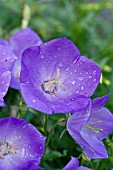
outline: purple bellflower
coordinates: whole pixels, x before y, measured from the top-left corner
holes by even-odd
[[[9,41],[8,41],[1,39],[0,40],[0,44],[2,45],[9,46],[17,57],[17,59],[12,70],[12,74],[11,79],[10,87],[17,89],[21,88],[20,87],[20,78],[21,62],[22,53],[26,48],[31,47],[37,45],[37,46],[41,44],[42,42],[40,38],[34,31],[29,28],[28,28],[21,30],[17,32],[11,37]]]
[[[22,93],[24,99],[27,105],[27,106],[48,114],[57,113],[67,113],[76,111],[86,107],[90,101],[90,97],[95,90],[99,82],[101,70],[94,62],[84,56],[80,56],[80,53],[76,46],[69,40],[65,38],[57,38],[59,39],[52,40],[46,43],[44,43],[40,46],[29,48],[24,51],[22,58],[22,67],[20,79],[20,86]]]
[[[7,47],[3,45],[0,45],[0,106],[4,106],[4,102],[3,98],[6,94],[8,90],[10,84],[11,78],[11,71],[15,61],[17,59],[16,57],[11,50]]]
[[[90,107],[87,108],[86,112],[83,111],[77,112],[73,114],[70,117],[67,122],[67,130],[72,137],[83,149],[85,153],[88,157],[92,159],[99,158],[107,158],[107,152],[102,142],[100,141],[107,137],[109,133],[113,130],[113,116],[109,110],[107,108],[103,107],[104,105],[107,101],[109,97],[109,93],[108,95],[101,97],[93,99],[91,103]]]
[[[62,170],[92,170],[86,167],[83,166],[79,166],[79,162],[78,162],[78,159],[74,157],[71,157],[71,159],[68,164]],[[78,166],[79,166],[79,167]]]
[[[7,117],[9,118],[4,118],[0,120],[0,170],[37,170],[42,168],[35,166],[40,163],[40,160],[44,153],[44,148],[45,140],[46,138],[32,125],[28,123],[23,119],[16,118],[12,117]]]

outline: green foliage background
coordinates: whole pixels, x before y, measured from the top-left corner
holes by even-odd
[[[82,55],[84,55],[96,62],[100,66],[102,70],[102,78],[100,83],[92,98],[104,95],[111,92],[110,98],[106,105],[113,114],[113,0],[25,0],[0,0],[0,38],[9,39],[11,35],[17,31],[21,28],[27,23],[29,27],[36,31],[40,36],[44,42],[58,37],[65,37],[65,36],[74,42],[80,50]],[[48,116],[42,113],[35,111],[31,109],[26,109],[25,103],[22,99],[20,92],[10,88],[5,98],[7,104],[7,108],[0,108],[0,118],[8,116],[16,116],[24,118],[29,122],[30,122],[45,135],[50,137],[50,141],[48,138],[48,145],[46,150],[45,155],[41,162],[41,166],[45,167],[46,170],[59,170],[65,166],[72,156],[79,157],[80,164],[87,166],[95,170],[111,170],[113,167],[113,134],[109,135],[104,141],[106,147],[108,152],[109,158],[104,160],[105,159],[88,160],[83,154],[81,149],[73,140],[65,130],[65,121],[60,123],[55,123],[62,119],[67,120],[67,115],[60,114]]]

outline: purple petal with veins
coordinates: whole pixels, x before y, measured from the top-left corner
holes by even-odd
[[[0,40],[0,44],[3,45],[7,46],[12,50],[15,55],[16,55],[17,59],[12,70],[12,76],[11,80],[10,87],[17,89],[21,88],[20,87],[20,77],[21,63],[21,59],[23,51],[27,48],[30,47],[42,44],[42,40],[40,38],[34,31],[29,28],[27,28],[22,30],[21,30],[17,32],[11,37],[9,41],[4,40],[2,39]]]
[[[110,134],[108,133],[111,133],[113,129],[113,116],[110,111],[106,108],[103,107],[109,96],[110,95],[107,95],[102,97],[94,99],[92,102],[91,106],[93,106],[92,109],[89,109],[85,111],[87,112],[82,111],[75,113],[68,119],[67,124],[67,130],[74,140],[81,146],[88,157],[92,159],[99,158],[108,158],[106,149],[103,144],[101,140],[102,140]],[[101,101],[100,102],[100,103],[97,102]]]
[[[101,71],[99,67],[92,61],[83,56],[80,56],[80,53],[77,47],[69,40],[65,38],[61,38],[52,40],[37,47],[28,48],[28,49],[24,51],[22,58],[21,82],[21,88],[22,94],[27,106],[48,114],[57,113],[67,113],[74,112],[86,107],[89,103],[91,96],[95,90],[99,82],[100,76]]]
[[[23,119],[16,118],[12,117],[8,117],[10,118],[5,118],[0,120],[0,170],[4,170],[8,169],[9,170],[16,169],[18,170],[24,168],[22,169],[26,169],[28,166],[35,167],[36,164],[39,164],[40,160],[44,153],[44,150],[45,138],[33,125],[29,124]]]

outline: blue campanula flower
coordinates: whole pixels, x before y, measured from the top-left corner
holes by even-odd
[[[40,163],[40,160],[44,153],[45,137],[32,125],[28,123],[23,119],[22,119],[11,117],[7,118],[4,118],[0,120],[0,170],[37,170],[42,168],[36,166]]]
[[[81,146],[88,157],[92,159],[99,158],[107,158],[107,152],[102,142],[100,141],[107,137],[109,133],[113,131],[113,116],[109,110],[107,108],[103,107],[109,97],[109,95],[107,95],[105,96],[93,99],[89,107],[87,107],[86,111],[83,111],[77,112],[73,114],[70,117],[67,122],[67,130],[74,140]]]
[[[10,87],[17,89],[21,88],[20,87],[20,78],[21,62],[22,53],[26,48],[34,46],[38,45],[37,46],[41,44],[42,42],[40,38],[34,31],[29,28],[27,28],[22,30],[21,30],[17,32],[11,37],[9,41],[8,41],[1,39],[0,40],[0,44],[3,45],[8,46],[13,51],[17,58],[17,59],[13,67],[12,71]]]
[[[57,38],[59,39],[52,40],[46,43],[44,43],[40,46],[33,47],[28,49],[24,51],[22,58],[22,65],[21,76],[20,81],[21,81],[20,85],[23,97],[27,105],[27,106],[48,114],[57,113],[65,113],[74,112],[81,109],[86,107],[90,101],[90,97],[94,92],[99,82],[101,70],[94,62],[89,59],[85,57],[80,55],[78,48],[69,40],[65,38]]]
[[[78,162],[78,159],[74,157],[71,157],[71,159],[68,164],[62,170],[92,170],[86,167],[83,166],[79,166],[79,162]],[[79,167],[78,166],[79,166]]]

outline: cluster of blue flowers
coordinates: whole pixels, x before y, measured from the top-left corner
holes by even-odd
[[[71,136],[84,151],[87,156],[92,159],[99,158],[107,158],[107,152],[101,140],[103,140],[113,129],[113,114],[106,108],[104,106],[110,95],[108,94],[102,97],[99,97],[92,100],[90,98],[97,87],[100,80],[101,70],[98,65],[91,60],[81,55],[78,49],[71,41],[66,38],[58,38],[45,43],[43,43],[39,36],[34,31],[28,28],[16,32],[8,41],[0,39],[0,106],[5,107],[4,99],[3,99],[7,92],[9,87],[21,90],[22,95],[27,107],[29,107],[47,114],[54,114],[58,113],[69,114],[71,115],[67,121],[67,130]],[[31,124],[27,124],[24,119],[9,117],[0,120],[0,170],[39,170],[44,169],[37,166],[40,162],[40,160],[44,153],[45,137],[33,126]],[[78,167],[78,161],[76,158],[72,157],[70,162],[62,170],[88,170],[88,168],[82,166]]]

